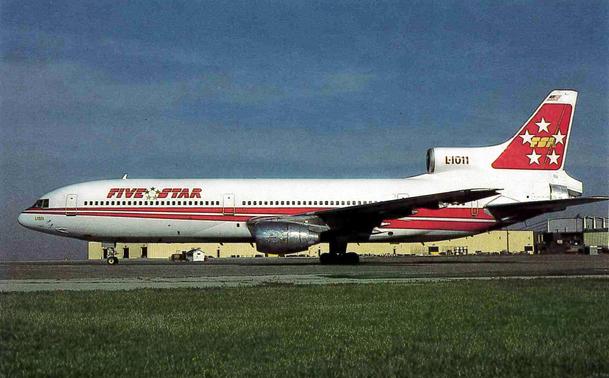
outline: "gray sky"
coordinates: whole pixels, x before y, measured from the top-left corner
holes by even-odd
[[[118,178],[126,171],[133,177],[403,177],[424,172],[426,148],[437,146],[476,146],[499,143],[511,136],[552,88],[572,88],[580,91],[566,167],[568,172],[584,182],[586,194],[608,194],[609,173],[609,3],[605,1],[495,2],[456,1],[386,2],[258,2],[254,1],[202,2],[139,1],[124,2],[0,1],[1,179],[0,198],[5,205],[0,238],[0,259],[84,257],[85,243],[39,234],[20,227],[16,222],[17,214],[45,192],[70,183],[105,178]],[[567,214],[608,215],[607,203],[577,208]]]

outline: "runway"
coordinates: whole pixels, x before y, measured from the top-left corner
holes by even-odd
[[[330,284],[391,282],[402,283],[474,279],[478,280],[499,279],[515,279],[589,277],[609,279],[609,256],[559,255],[536,255],[532,256],[461,256],[439,257],[362,257],[362,263],[356,266],[320,265],[315,258],[278,258],[216,259],[203,263],[172,263],[167,261],[143,260],[123,260],[118,266],[107,266],[104,261],[0,262],[0,292],[27,291],[75,290],[125,290],[143,288],[204,288],[285,284]]]

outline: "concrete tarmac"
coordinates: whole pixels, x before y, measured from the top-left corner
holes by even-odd
[[[279,258],[214,259],[203,263],[174,263],[164,260],[122,260],[118,266],[107,266],[104,261],[85,261],[11,262],[0,262],[0,292],[19,291],[77,290],[124,290],[142,288],[176,288],[180,287],[197,288],[245,286],[271,284],[327,284],[393,282],[417,282],[472,279],[525,279],[555,277],[580,277],[609,278],[609,256],[561,255],[513,255],[509,256],[467,256],[417,257],[413,256],[383,257],[362,257],[360,265],[320,265],[317,258],[301,258],[297,257]]]

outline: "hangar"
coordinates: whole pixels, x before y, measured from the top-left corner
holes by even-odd
[[[533,231],[498,230],[461,238],[442,241],[419,243],[349,243],[349,251],[364,255],[459,255],[489,253],[527,253],[531,254],[535,252],[535,239]],[[156,259],[167,259],[173,254],[199,247],[206,255],[216,258],[267,257],[263,253],[257,252],[254,243],[173,243],[169,244],[159,243],[117,243],[116,249],[119,258],[137,259],[141,258]],[[328,243],[323,243],[312,246],[306,251],[289,255],[293,256],[300,256],[317,257],[322,253],[328,252]],[[100,259],[105,258],[105,252],[101,242],[89,242],[88,247],[88,259]]]
[[[542,236],[543,241],[538,247],[541,253],[583,253],[596,254],[600,252],[609,253],[609,218],[605,217],[577,217],[573,218],[561,218],[549,220],[545,231]]]

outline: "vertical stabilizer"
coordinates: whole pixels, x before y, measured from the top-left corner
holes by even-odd
[[[565,162],[573,115],[577,98],[577,92],[570,90],[553,90],[545,99],[519,131],[511,140],[503,144],[504,149],[491,166],[496,169],[537,170],[558,170],[563,168]]]

